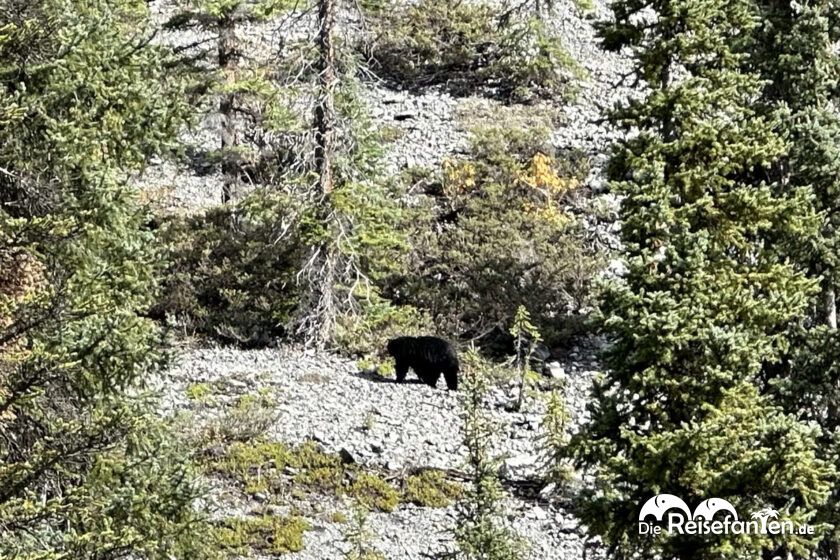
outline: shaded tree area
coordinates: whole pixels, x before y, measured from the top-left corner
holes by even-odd
[[[248,348],[293,341],[377,360],[389,337],[429,333],[488,345],[499,336],[517,353],[520,408],[531,404],[531,354],[542,339],[553,348],[590,329],[593,310],[609,343],[586,427],[569,442],[568,415],[558,394],[549,402],[544,441],[546,480],[564,485],[571,451],[587,473],[576,511],[616,558],[805,558],[816,552],[838,560],[840,377],[836,311],[840,117],[837,112],[837,8],[833,0],[796,4],[756,0],[617,0],[599,30],[605,49],[632,54],[632,75],[645,89],[607,115],[623,136],[611,149],[607,171],[612,192],[619,195],[623,273],[596,286],[610,256],[593,243],[587,212],[589,158],[551,140],[558,118],[507,119],[512,107],[535,105],[557,111],[570,101],[583,75],[549,25],[550,1],[499,6],[438,0],[393,4],[252,0],[183,0],[161,29],[152,28],[146,3],[132,0],[9,0],[0,7],[0,374],[0,556],[14,558],[200,558],[211,554],[205,521],[195,507],[200,490],[167,425],[156,417],[150,382],[164,364],[166,328]],[[473,127],[466,147],[428,168],[398,169],[387,156],[389,131],[372,117],[367,96],[382,84],[410,91],[485,96],[493,101],[492,124]],[[520,558],[519,541],[504,522],[496,461],[486,449],[492,430],[483,408],[487,384],[477,355],[468,354],[465,437],[473,485],[455,541],[467,557]],[[744,513],[776,505],[794,522],[814,525],[815,535],[644,536],[637,533],[638,508],[654,493],[675,493],[690,503],[724,497]],[[132,179],[152,158],[206,158],[220,175],[219,205],[186,215],[154,215],[139,203]],[[217,119],[211,149],[197,155],[181,135],[196,118]],[[279,37],[263,53],[248,43],[252,26]],[[161,34],[197,32],[196,43],[167,48]]]
[[[777,175],[789,155],[780,111],[761,111],[762,76],[750,68],[747,47],[763,23],[751,2],[617,2],[612,8],[615,19],[600,26],[605,47],[612,49],[633,48],[634,75],[650,89],[642,100],[628,102],[611,114],[612,123],[631,132],[629,139],[616,145],[608,168],[615,190],[624,196],[621,212],[623,257],[628,273],[608,285],[601,305],[605,330],[615,341],[604,357],[609,372],[596,389],[592,420],[577,440],[581,462],[594,470],[595,478],[580,500],[584,518],[620,558],[642,555],[672,558],[737,558],[758,554],[807,557],[823,537],[826,526],[814,515],[827,502],[836,471],[820,450],[820,431],[761,390],[761,364],[781,362],[791,345],[790,328],[802,322],[818,284],[790,256],[785,240],[814,238],[820,219],[810,191]],[[818,535],[667,536],[652,539],[638,533],[638,505],[658,492],[674,493],[692,504],[714,495],[732,502],[739,511],[757,510],[767,504],[783,504],[791,520],[815,523]]]
[[[165,50],[152,46],[145,2],[95,0],[73,1],[6,2],[0,10],[0,129],[4,140],[0,148],[0,464],[0,556],[11,558],[148,558],[205,556],[204,523],[193,503],[199,492],[192,474],[146,395],[147,383],[161,362],[159,328],[143,316],[155,297],[158,254],[152,235],[142,226],[146,218],[127,182],[127,174],[141,167],[148,157],[167,148],[190,114],[181,81],[164,71]]]
[[[840,428],[840,374],[835,365],[838,359],[836,293],[838,282],[838,208],[840,204],[840,152],[840,117],[836,105],[840,64],[833,45],[839,38],[836,1],[819,1],[804,5],[757,2],[763,24],[757,28],[748,61],[767,81],[762,95],[768,111],[776,110],[781,113],[781,129],[788,139],[788,150],[774,170],[774,176],[782,193],[804,190],[809,193],[820,222],[811,235],[801,235],[778,240],[783,252],[780,258],[795,261],[819,287],[810,298],[807,311],[800,320],[789,326],[791,343],[779,360],[764,365],[762,380],[787,409],[819,425],[823,431],[818,441],[822,457],[838,467],[838,435]],[[840,486],[835,482],[831,496],[818,518],[834,526],[821,545],[820,552],[833,559],[840,558],[840,537],[836,507]]]

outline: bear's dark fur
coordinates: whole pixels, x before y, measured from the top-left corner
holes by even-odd
[[[457,390],[458,382],[459,363],[457,355],[450,343],[440,338],[429,336],[413,337],[405,336],[392,339],[387,343],[387,351],[396,361],[396,377],[398,382],[404,381],[409,368],[413,370],[420,380],[429,385],[435,387],[442,373],[449,390]]]

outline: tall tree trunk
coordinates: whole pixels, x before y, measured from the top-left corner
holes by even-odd
[[[318,79],[317,98],[314,113],[315,166],[318,177],[317,208],[317,218],[324,228],[324,236],[312,250],[304,265],[303,271],[308,285],[306,289],[308,303],[301,307],[305,310],[297,331],[306,338],[307,343],[324,348],[333,338],[336,319],[338,314],[336,292],[338,254],[335,247],[336,219],[330,198],[335,182],[333,165],[335,132],[335,121],[334,92],[337,80],[333,35],[337,0],[318,0],[318,20],[319,30],[316,38]]]
[[[221,122],[221,150],[223,183],[222,192],[222,203],[229,202],[238,185],[240,171],[237,152],[238,141],[235,123],[236,94],[230,91],[222,92],[219,107],[219,111]],[[236,37],[236,23],[233,16],[228,15],[222,18],[219,23],[218,65],[220,69],[224,74],[225,84],[228,90],[236,81],[236,70],[239,59],[238,47]]]
[[[333,39],[333,30],[337,0],[320,0],[318,12],[319,33],[316,41],[319,53],[318,67],[319,73],[319,86],[318,99],[315,111],[315,162],[319,180],[319,188],[322,194],[328,194],[332,191],[334,182],[333,167],[335,124],[334,91],[337,80]]]

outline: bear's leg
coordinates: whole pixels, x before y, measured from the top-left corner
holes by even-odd
[[[446,383],[448,390],[457,390],[458,386],[458,368],[446,368],[443,373]]]
[[[432,387],[436,387],[438,380],[440,376],[440,372],[433,369],[429,367],[421,367],[415,368],[418,378],[420,378],[422,382]]]
[[[395,368],[396,378],[397,382],[401,382],[405,381],[405,380],[409,367],[408,365],[400,360],[396,360]]]
[[[437,371],[433,372],[427,372],[426,381],[427,384],[434,388],[436,388],[439,379],[441,374]]]

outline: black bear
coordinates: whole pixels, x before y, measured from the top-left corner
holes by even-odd
[[[457,390],[458,382],[459,363],[457,355],[449,342],[437,337],[428,336],[414,337],[404,336],[388,340],[387,351],[396,361],[396,377],[398,382],[404,381],[409,368],[413,369],[415,373],[421,381],[435,388],[442,373],[449,390]]]

